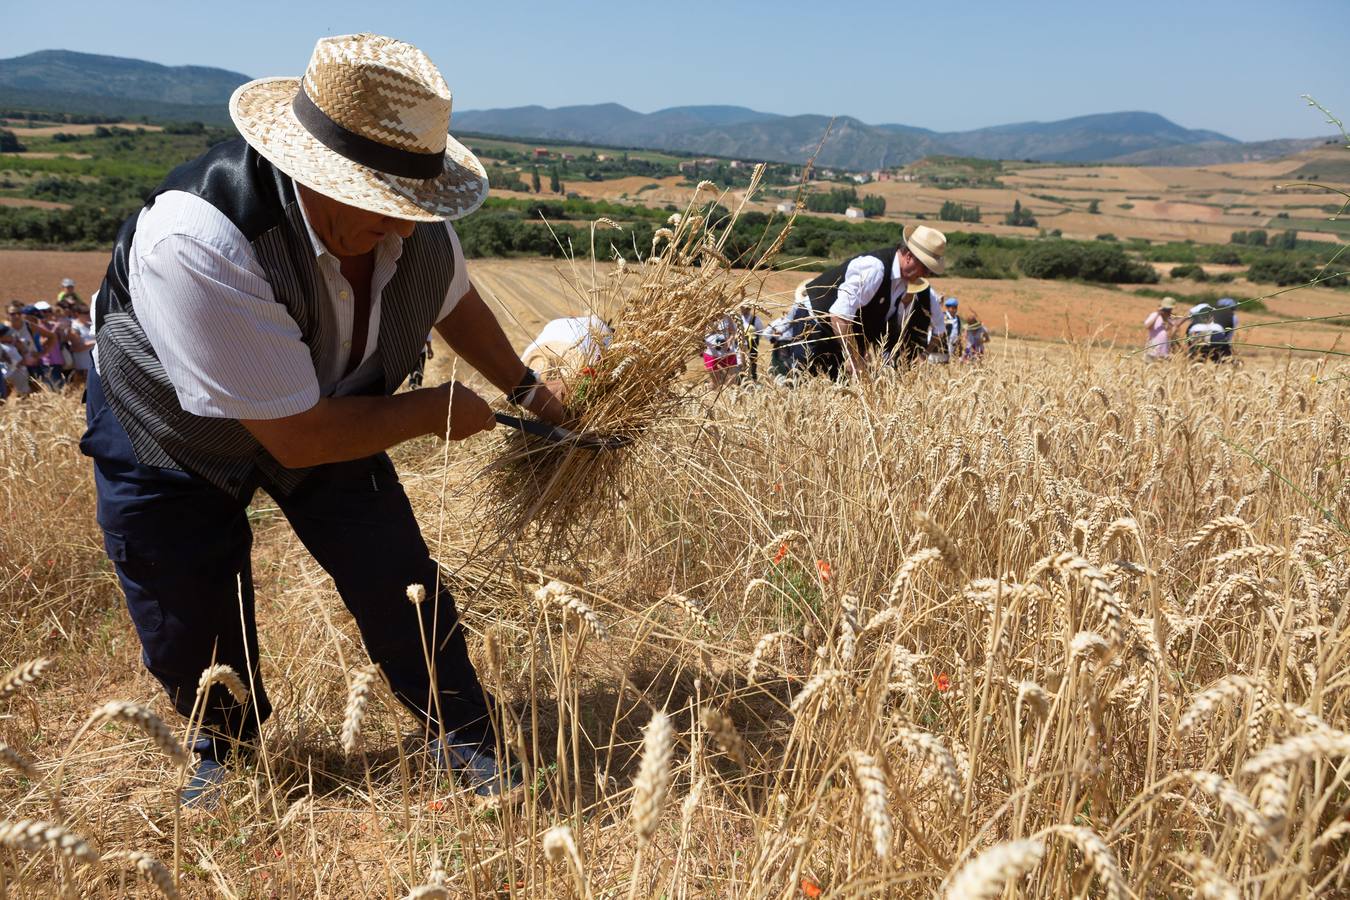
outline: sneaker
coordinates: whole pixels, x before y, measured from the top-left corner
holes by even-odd
[[[455,773],[463,785],[472,790],[476,797],[485,800],[496,800],[515,794],[523,788],[523,779],[520,766],[510,759],[509,754],[505,765],[500,762],[494,749],[474,743],[461,743],[452,732],[443,737],[431,740],[427,747],[438,769]]]
[[[192,744],[192,751],[200,755],[197,766],[180,793],[179,802],[183,808],[213,809],[218,799],[219,787],[227,776],[226,766],[216,758],[214,743],[208,738],[200,738]]]

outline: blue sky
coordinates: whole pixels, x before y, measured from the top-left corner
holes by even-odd
[[[641,111],[686,104],[727,103],[778,113],[845,114],[873,123],[896,122],[946,131],[1132,109],[1158,112],[1187,127],[1213,129],[1244,140],[1323,135],[1333,130],[1298,97],[1308,92],[1350,121],[1350,0],[1286,0],[1276,3],[1241,0],[1134,0],[1128,3],[1051,2],[784,0],[773,3],[695,0],[671,2],[431,2],[399,0],[359,4],[302,0],[179,2],[65,0],[6,4],[0,36],[0,58],[52,47],[226,68],[256,76],[299,74],[318,35],[366,30],[390,34],[420,45],[442,69],[461,109],[538,104],[549,106],[615,101]]]

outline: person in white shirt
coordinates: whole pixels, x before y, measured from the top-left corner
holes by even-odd
[[[521,357],[527,366],[539,372],[546,382],[569,378],[598,361],[603,348],[608,347],[614,332],[603,319],[595,315],[556,318],[545,324],[536,338],[522,352]]]
[[[843,371],[857,378],[867,375],[867,353],[874,352],[882,358],[909,360],[921,355],[929,342],[930,323],[942,323],[940,300],[934,291],[918,302],[905,300],[908,283],[943,272],[946,236],[929,226],[905,226],[899,245],[857,255],[839,264],[812,280],[806,287],[815,319],[805,339],[811,356],[811,370],[835,378]]]
[[[16,381],[21,378],[26,382],[27,378],[27,371],[22,365],[22,358],[18,350],[15,346],[15,335],[12,328],[5,324],[0,324],[0,400],[6,399],[10,393],[16,390]]]
[[[1223,337],[1224,328],[1213,320],[1214,308],[1205,302],[1194,306],[1189,311],[1189,325],[1186,332],[1187,338],[1187,350],[1189,358],[1193,360],[1208,361],[1214,359],[1213,342],[1215,336]]]
[[[521,360],[472,282],[451,221],[473,213],[488,195],[487,171],[449,132],[452,95],[432,61],[410,44],[370,33],[320,38],[303,78],[262,78],[237,87],[229,105],[239,135],[175,169],[120,231],[94,307],[97,344],[81,450],[94,461],[98,520],[149,670],[180,714],[191,717],[197,766],[179,795],[182,803],[209,805],[236,754],[248,754],[272,708],[260,672],[248,505],[262,488],[333,582],[383,680],[418,724],[424,751],[418,758],[486,801],[521,786],[520,770],[503,753],[492,700],[477,677],[450,589],[430,551],[387,450],[417,437],[461,440],[496,426],[489,401],[458,382],[399,392],[434,326],[455,353],[516,405],[558,425],[569,412]],[[239,701],[218,686],[198,699],[199,677],[211,664],[231,665],[251,690]]]

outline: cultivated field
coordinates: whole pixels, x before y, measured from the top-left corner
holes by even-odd
[[[944,294],[959,297],[964,313],[975,312],[997,337],[1043,342],[1089,339],[1131,353],[1143,342],[1142,320],[1158,304],[1158,298],[1135,296],[1130,290],[1038,279],[994,280],[943,278],[934,282]],[[548,319],[586,309],[586,300],[573,287],[572,264],[561,260],[523,259],[485,259],[468,261],[474,281],[497,306],[513,340],[522,348]],[[1325,323],[1301,323],[1290,319],[1343,315],[1347,294],[1336,289],[1303,288],[1273,296],[1265,302],[1271,312],[1243,313],[1242,326],[1260,326],[1240,333],[1237,342],[1249,344],[1244,353],[1257,356],[1295,348],[1313,351],[1346,348],[1347,328]],[[75,278],[79,292],[88,299],[101,281],[108,261],[106,253],[0,250],[0,299],[52,300],[63,277]],[[769,272],[762,277],[757,300],[767,316],[777,316],[789,305],[795,285],[814,270]],[[1266,296],[1281,289],[1239,281],[1221,287],[1239,300]],[[1173,287],[1180,298],[1195,289],[1192,283],[1179,282]]]
[[[372,670],[338,595],[265,494],[250,506],[262,668],[275,707],[253,762],[234,767],[214,810],[178,810],[185,728],[147,672],[101,543],[77,397],[45,394],[0,408],[0,791],[0,889],[16,896],[535,897],[1300,897],[1343,896],[1350,885],[1350,561],[1350,479],[1345,456],[1350,373],[1331,352],[1342,330],[1289,318],[1339,312],[1343,292],[1304,290],[1266,299],[1270,312],[1246,314],[1242,367],[1140,361],[1138,323],[1157,299],[1064,282],[939,280],[997,332],[984,363],[880,372],[875,380],[709,388],[692,364],[707,322],[733,304],[742,284],[772,313],[805,273],[734,271],[690,209],[670,222],[658,257],[624,264],[474,259],[473,275],[521,347],[545,319],[594,307],[618,326],[614,345],[569,386],[582,425],[637,438],[609,455],[542,447],[498,431],[457,444],[413,440],[392,452],[432,553],[456,592],[474,661],[501,703],[498,735],[526,769],[520,802],[487,808],[419,763],[409,721]],[[69,274],[87,295],[102,274],[103,254],[0,254],[0,278],[45,298]],[[516,529],[519,510],[544,502],[536,522]],[[431,375],[464,374],[442,353]]]
[[[525,806],[484,812],[400,757],[404,718],[378,686],[365,713],[357,753],[338,749],[348,686],[365,657],[334,591],[266,497],[253,505],[262,666],[276,705],[259,763],[234,777],[217,812],[175,817],[171,794],[182,776],[134,724],[98,725],[74,738],[93,710],[114,698],[172,714],[146,672],[94,528],[88,464],[75,450],[82,415],[74,398],[48,398],[0,411],[0,604],[0,664],[50,658],[53,665],[0,698],[0,739],[10,747],[0,788],[10,818],[58,819],[71,831],[14,836],[0,866],[14,896],[51,896],[62,882],[88,896],[151,895],[131,850],[177,868],[183,896],[401,897],[426,884],[419,896],[998,896],[1005,881],[1026,897],[1337,896],[1346,879],[1347,623],[1344,520],[1350,505],[1342,447],[1349,394],[1342,371],[1315,361],[1204,371],[1004,344],[983,367],[924,368],[871,385],[699,394],[637,449],[619,473],[624,500],[595,514],[575,555],[550,561],[533,540],[495,547],[475,473],[498,449],[494,435],[447,448],[418,441],[395,454],[431,546],[457,587],[475,658],[511,714],[504,733],[530,763]],[[555,577],[582,620],[534,589]]]

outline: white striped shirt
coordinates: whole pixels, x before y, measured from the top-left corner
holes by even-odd
[[[378,244],[370,287],[371,314],[362,361],[355,371],[343,378],[353,331],[353,290],[340,271],[340,262],[322,243],[304,216],[334,326],[323,330],[328,342],[313,357],[296,323],[277,299],[251,246],[230,220],[205,200],[186,192],[170,191],[158,196],[153,206],[141,212],[128,261],[128,280],[136,317],[159,358],[184,410],[198,416],[240,419],[274,419],[297,414],[312,408],[321,397],[348,395],[383,376],[377,355],[382,293],[396,272],[403,240],[392,232]],[[459,239],[447,221],[446,225],[454,257],[454,276],[436,321],[444,320],[470,288]]]

